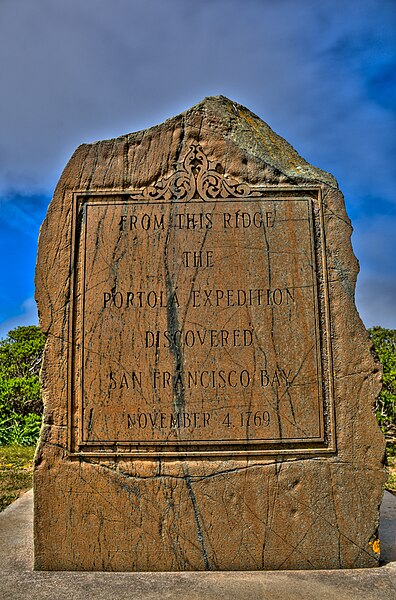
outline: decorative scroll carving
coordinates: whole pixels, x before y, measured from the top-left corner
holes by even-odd
[[[223,175],[223,170],[220,164],[214,165],[210,163],[201,146],[197,144],[192,144],[183,161],[182,166],[166,179],[159,181],[143,190],[142,195],[145,199],[160,200],[178,200],[186,202],[194,198],[199,198],[205,201],[217,198],[236,197],[246,197],[250,191],[249,185]]]

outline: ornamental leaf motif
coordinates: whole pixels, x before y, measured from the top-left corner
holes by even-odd
[[[249,185],[225,176],[219,171],[220,165],[215,168],[210,164],[206,155],[199,144],[192,144],[183,161],[182,166],[167,178],[145,188],[142,192],[143,198],[147,200],[177,200],[187,202],[197,197],[205,201],[217,198],[224,198],[229,196],[240,197],[248,195],[250,191]]]

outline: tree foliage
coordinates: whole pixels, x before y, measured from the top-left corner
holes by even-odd
[[[385,329],[381,327],[377,326],[369,329],[370,336],[376,353],[383,367],[383,386],[378,398],[375,406],[377,419],[380,425],[387,437],[394,440],[396,437],[396,330]]]
[[[23,445],[35,443],[39,432],[43,408],[39,378],[39,372],[43,350],[45,342],[45,338],[38,326],[21,326],[9,332],[7,338],[0,341],[0,444],[17,443]]]

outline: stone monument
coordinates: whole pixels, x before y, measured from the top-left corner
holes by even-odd
[[[358,266],[350,245],[351,226],[335,178],[305,162],[292,147],[249,110],[223,97],[211,97],[161,125],[115,139],[79,146],[63,172],[40,233],[36,291],[41,326],[47,338],[42,374],[45,416],[35,463],[35,569],[52,570],[154,571],[211,570],[320,569],[377,566],[379,558],[377,535],[378,509],[382,497],[384,441],[373,414],[373,404],[380,387],[379,368],[371,354],[368,336],[354,305],[354,292]]]

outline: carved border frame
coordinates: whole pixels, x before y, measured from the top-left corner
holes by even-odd
[[[237,457],[283,456],[292,458],[303,455],[318,455],[336,452],[334,390],[330,326],[329,299],[322,197],[322,188],[315,186],[289,186],[251,185],[223,176],[221,164],[210,164],[200,145],[191,146],[182,163],[170,176],[144,189],[78,190],[73,192],[72,240],[70,261],[71,269],[69,338],[68,373],[68,451],[70,456],[114,458],[123,457],[146,459],[159,458],[184,458]],[[314,233],[312,242],[315,255],[317,280],[316,311],[318,355],[322,371],[323,418],[325,442],[320,444],[300,443],[298,448],[289,447],[294,441],[281,442],[239,443],[218,441],[209,444],[189,442],[189,449],[183,448],[183,442],[167,444],[172,450],[159,449],[160,444],[156,442],[146,443],[154,448],[148,450],[133,443],[100,443],[101,451],[95,444],[81,445],[78,434],[76,439],[76,410],[74,362],[75,358],[75,330],[74,317],[76,302],[75,279],[78,260],[78,221],[81,217],[81,209],[85,203],[106,198],[121,198],[125,202],[152,201],[156,203],[161,202],[199,203],[216,199],[265,200],[310,198],[317,207],[317,216],[313,225]]]

